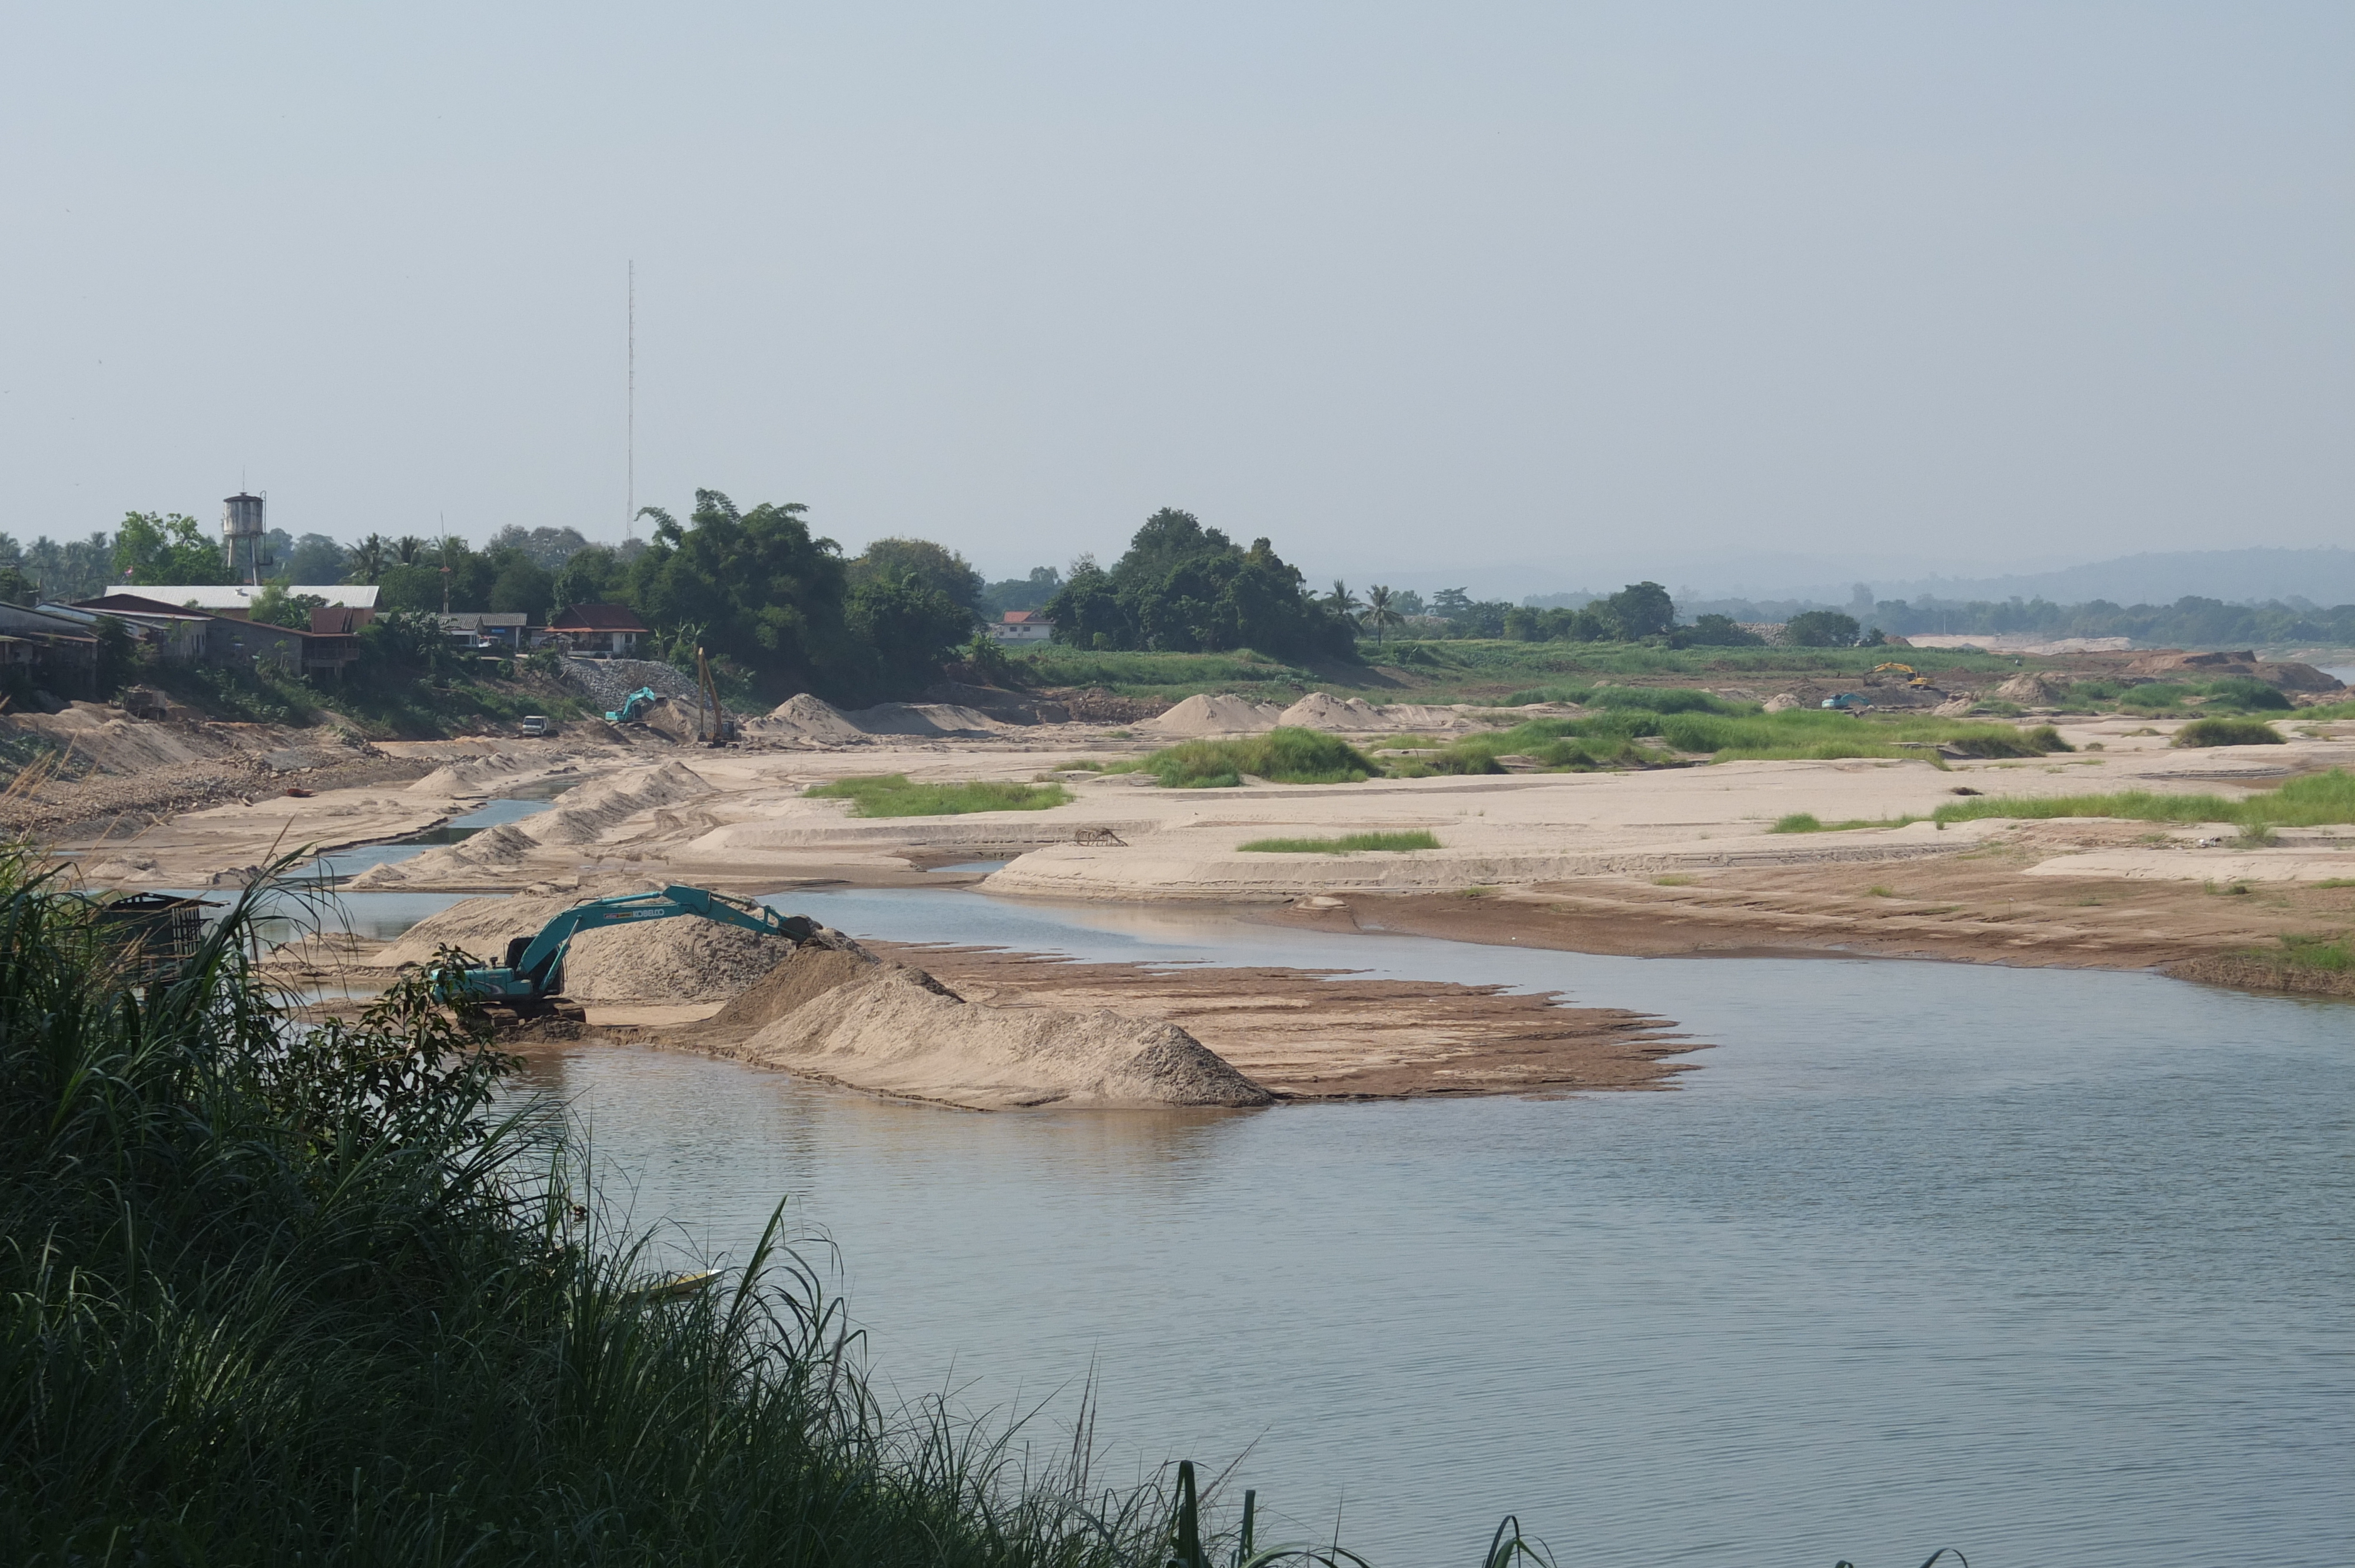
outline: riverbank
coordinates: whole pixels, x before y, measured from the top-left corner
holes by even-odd
[[[588,896],[680,881],[752,895],[815,887],[972,885],[1001,898],[1254,906],[1274,917],[1601,952],[1655,953],[1808,949],[1983,962],[2134,969],[2228,957],[2355,925],[2355,825],[2328,824],[2246,836],[2236,824],[2093,819],[1928,821],[1958,799],[2137,790],[2243,800],[2291,776],[2346,764],[2355,722],[2300,722],[2278,746],[2174,748],[2172,723],[2060,715],[2058,737],[2075,749],[2034,758],[1870,758],[1734,762],[1625,771],[1385,778],[1358,783],[1176,789],[1102,766],[1142,757],[1157,742],[1111,726],[1039,726],[975,736],[863,736],[855,743],[715,750],[517,741],[463,752],[445,746],[379,748],[425,775],[396,789],[357,788],[235,802],[171,817],[129,843],[90,845],[77,856],[90,882],[123,887],[204,885],[265,860],[274,846],[373,842],[433,827],[488,800],[561,780],[578,785],[550,810],[357,874],[355,889]],[[859,817],[856,800],[811,795],[813,786],[887,772],[923,784],[1058,782],[1069,801],[1048,809],[927,817]],[[1363,833],[1423,835],[1435,848],[1362,853],[1263,853],[1262,840],[1330,840]]]

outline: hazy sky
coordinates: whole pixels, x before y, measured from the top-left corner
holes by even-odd
[[[1529,593],[1651,570],[1675,584],[1772,553],[1972,574],[2137,550],[2355,541],[2355,5],[2337,4],[1352,4],[130,6],[12,3],[0,50],[0,445],[11,534],[80,535],[135,507],[217,514],[240,481],[268,490],[274,525],[341,536],[561,524],[617,539],[625,515],[623,272],[637,272],[637,500],[683,508],[699,484],[752,502],[798,500],[847,547],[893,532],[940,537],[995,576],[1118,548],[1154,507],[1179,504],[1323,576],[1474,577]]]

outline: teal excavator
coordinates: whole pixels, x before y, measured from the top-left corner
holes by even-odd
[[[434,973],[435,991],[445,1000],[480,1007],[496,1023],[515,1023],[549,1016],[581,1022],[584,1011],[561,996],[563,961],[570,940],[580,932],[639,922],[693,916],[786,938],[796,945],[829,942],[817,923],[804,916],[782,915],[761,905],[700,888],[674,885],[655,892],[617,895],[586,902],[558,914],[535,935],[515,937],[507,943],[502,964]]]
[[[608,722],[617,724],[635,721],[643,709],[660,700],[660,694],[650,685],[628,694],[618,711],[609,711],[605,715]]]

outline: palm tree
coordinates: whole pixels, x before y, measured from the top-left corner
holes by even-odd
[[[1404,618],[1393,606],[1393,590],[1385,586],[1376,585],[1369,588],[1367,594],[1364,623],[1376,631],[1378,645],[1381,642],[1386,630],[1403,624]]]
[[[1354,620],[1357,612],[1364,608],[1363,604],[1348,588],[1345,581],[1336,578],[1332,591],[1322,600],[1327,609],[1345,619]]]
[[[416,565],[428,547],[428,541],[414,535],[405,535],[392,543],[391,549],[401,565]]]
[[[378,582],[389,559],[388,545],[381,535],[373,533],[353,546],[347,560],[350,580],[368,584]]]

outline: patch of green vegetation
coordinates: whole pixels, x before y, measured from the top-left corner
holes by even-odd
[[[1902,827],[1926,819],[1911,815],[1879,820],[1855,819],[1826,823],[1812,814],[1802,812],[1782,816],[1767,832],[1774,833],[1799,833],[1892,829]]]
[[[1045,810],[1068,803],[1072,798],[1060,784],[1028,784],[996,781],[970,781],[959,783],[914,783],[900,774],[847,778],[805,790],[805,797],[853,800],[853,818],[890,818],[950,815],[993,811]]]
[[[1655,885],[1672,887],[1693,885],[1699,879],[1692,875],[1678,874],[1667,874],[1651,879]]]
[[[1364,832],[1330,838],[1266,838],[1240,844],[1240,851],[1252,853],[1345,854],[1364,852],[1407,852],[1442,848],[1437,837],[1426,831],[1402,832]]]
[[[1236,788],[1246,774],[1279,784],[1326,784],[1359,782],[1383,771],[1375,761],[1339,737],[1306,728],[1281,727],[1260,736],[1237,738],[1191,740],[1160,750],[1135,762],[1115,765],[1105,771],[1143,771],[1153,774],[1165,788]]]
[[[92,929],[91,906],[33,874],[20,847],[0,871],[0,1235],[9,1419],[0,1434],[0,1525],[13,1562],[61,1563],[989,1563],[1001,1568],[1111,1568],[1166,1557],[1174,1514],[1160,1487],[1107,1494],[1061,1469],[1041,1476],[988,1434],[918,1408],[898,1417],[863,1373],[824,1271],[781,1245],[776,1220],[742,1266],[700,1281],[660,1265],[655,1238],[620,1230],[591,1187],[587,1134],[560,1108],[526,1115],[521,1064],[443,1007],[418,969],[352,1022],[295,1027],[252,960],[260,892],[242,896],[174,980],[142,987]],[[1224,1540],[1202,1542],[1193,1563],[1226,1560]]]
[[[2327,878],[2310,885],[2318,889],[2333,889],[2355,887],[2355,878]]]
[[[2289,779],[2277,788],[2235,801],[2212,794],[2161,794],[2139,790],[2104,794],[2041,798],[1986,797],[1941,804],[1933,819],[1942,823],[1984,818],[2043,819],[2099,817],[2155,821],[2223,822],[2246,828],[2319,825],[2355,822],[2355,777],[2341,768]]]
[[[2182,726],[2169,742],[2172,747],[2206,747],[2253,745],[2286,745],[2286,739],[2268,724],[2252,719],[2211,717],[2199,719]]]
[[[1232,691],[1255,700],[1290,702],[1320,686],[1320,678],[1308,668],[1267,658],[1248,649],[1224,653],[1193,653],[1102,651],[1049,646],[1010,659],[1009,667],[1026,686],[1100,687],[1123,696],[1178,700],[1195,694]]]

